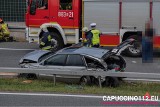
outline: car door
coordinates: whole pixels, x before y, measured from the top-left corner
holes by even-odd
[[[44,2],[45,1],[46,3],[47,1],[49,6],[49,3],[48,0],[36,0],[32,0],[30,7],[30,13],[27,19],[28,19],[29,23],[29,25],[33,27],[34,25],[34,27],[38,27],[44,23],[48,23],[50,21],[49,14],[50,7],[48,6],[48,7],[43,9],[42,6],[43,8]]]
[[[64,28],[73,28],[74,26],[74,0],[59,0],[59,4],[58,2],[59,6],[58,13],[58,23]]]
[[[43,62],[41,62],[43,63],[39,65],[42,65],[38,68],[45,69],[53,69],[53,71],[59,71],[59,72],[63,71],[63,72],[67,71],[71,71],[73,73],[76,71],[82,72],[86,70],[86,68],[84,62],[82,58],[82,56],[78,55],[71,55],[61,54],[57,54],[59,55],[55,55],[47,59]],[[69,82],[73,82],[71,83],[78,81],[79,81],[79,80],[81,76],[67,75],[56,75],[56,78],[58,81],[67,82],[65,81]]]
[[[85,63],[82,56],[77,54],[78,55],[74,54],[70,54],[70,56],[69,54],[66,60],[66,63],[64,67],[64,69],[71,71],[74,73],[75,71],[78,72],[82,72],[86,71],[86,68]],[[67,80],[75,81],[79,81],[79,80],[82,76],[83,75],[78,76],[72,75],[73,74],[69,75],[66,75],[65,78],[69,79]]]
[[[57,54],[57,55],[52,56],[48,58],[40,64],[39,68],[44,69],[53,69],[53,71],[64,71],[64,67],[67,56],[68,55],[63,54],[65,55],[61,54]]]

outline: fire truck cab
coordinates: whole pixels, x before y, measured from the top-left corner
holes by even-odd
[[[41,35],[42,29],[41,31],[40,26],[46,26],[46,27],[50,33],[54,42],[55,40],[57,44],[56,48],[58,49],[63,48],[64,45],[69,44],[77,43],[79,42],[80,34],[79,34],[81,26],[81,3],[82,5],[81,0],[30,0],[28,4],[29,4],[28,8],[28,12],[26,14],[26,24],[28,28],[27,31],[27,38],[29,42],[39,42],[40,37],[41,39]]]
[[[157,33],[156,35],[160,35],[160,24],[158,24],[160,20],[160,16],[159,12],[160,8],[159,6],[160,2],[153,0],[129,0],[131,1],[123,0],[125,1],[119,0],[28,0],[28,7],[26,15],[26,37],[29,42],[39,42],[42,35],[42,31],[40,27],[42,25],[46,27],[52,36],[52,40],[56,45],[54,46],[55,50],[61,49],[65,46],[63,45],[78,43],[79,39],[83,37],[82,27],[87,26],[92,22],[97,23],[97,28],[102,31],[102,35],[100,38],[100,46],[115,46],[125,40],[129,38],[133,38],[137,40],[133,47],[128,48],[127,54],[131,56],[139,56],[141,53],[141,41],[142,33],[145,29],[145,21],[149,19],[153,19],[154,23],[156,23],[156,27]],[[155,36],[154,41],[155,46],[160,47],[160,36]]]

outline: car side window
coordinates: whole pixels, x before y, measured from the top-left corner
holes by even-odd
[[[90,68],[99,68],[104,69],[104,66],[98,61],[89,57],[84,57],[87,65],[89,69]]]
[[[79,55],[68,55],[66,62],[66,66],[84,66],[85,65],[83,61],[81,56]]]
[[[64,66],[66,59],[67,55],[56,55],[52,57],[51,57],[48,59],[44,61],[44,65],[48,65],[59,66]]]

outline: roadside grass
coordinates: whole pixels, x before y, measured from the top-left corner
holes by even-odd
[[[52,80],[33,80],[28,83],[25,83],[26,79],[18,78],[20,79],[6,78],[0,78],[0,91],[8,91],[25,92],[39,92],[56,93],[65,93],[82,94],[88,94],[105,95],[126,95],[130,96],[132,95],[141,96],[145,95],[146,92],[150,92],[148,93],[153,96],[160,96],[160,83],[136,83],[130,83],[124,82],[118,87],[114,88],[110,87],[106,87],[100,88],[97,86],[82,86],[75,84],[57,83],[55,87]]]

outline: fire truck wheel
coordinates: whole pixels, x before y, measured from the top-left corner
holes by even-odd
[[[63,40],[61,36],[55,32],[50,32],[50,34],[52,37],[51,41],[52,49],[51,51],[56,51],[62,49],[64,46]]]
[[[131,39],[132,38],[136,40],[133,44],[133,46],[129,47],[126,51],[126,55],[129,56],[133,57],[137,57],[141,56],[141,51],[142,51],[141,47],[142,49],[141,42],[137,39],[136,35],[134,35],[129,37],[126,39]]]

